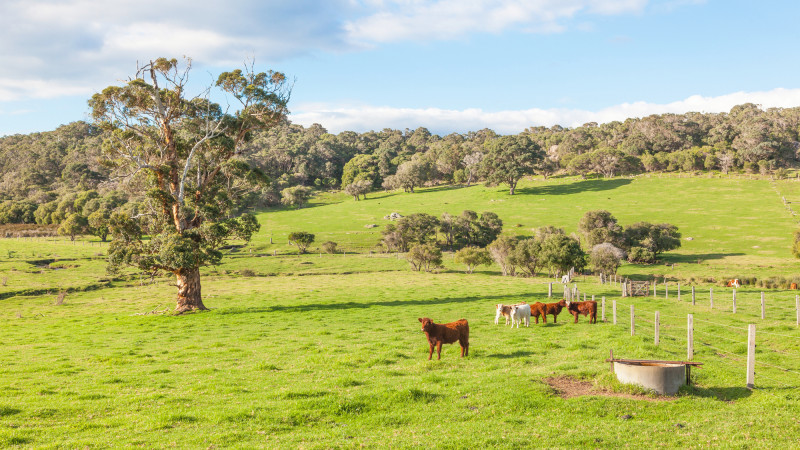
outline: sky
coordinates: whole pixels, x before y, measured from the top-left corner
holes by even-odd
[[[664,113],[727,112],[733,105],[750,102],[766,107],[800,107],[800,58],[797,53],[800,1],[675,0],[225,0],[0,0],[0,136],[49,130],[76,120],[89,120],[87,99],[109,85],[118,85],[135,73],[137,62],[163,57],[192,57],[192,87],[199,92],[214,81],[216,75],[252,61],[258,71],[275,70],[285,73],[293,82],[289,120],[305,126],[318,122],[331,133],[424,127],[439,135],[490,128],[501,134],[516,134],[531,126],[575,126]]]

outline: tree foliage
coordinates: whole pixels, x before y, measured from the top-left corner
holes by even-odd
[[[113,266],[128,264],[149,272],[163,270],[173,273],[177,279],[178,292],[176,312],[206,309],[201,299],[199,267],[218,263],[222,256],[219,248],[234,235],[241,223],[230,215],[233,209],[231,182],[248,180],[246,165],[240,157],[256,131],[274,126],[286,116],[289,91],[285,76],[278,72],[254,72],[251,67],[220,74],[215,87],[234,101],[238,109],[231,113],[209,100],[209,90],[197,97],[187,93],[191,60],[180,63],[175,59],[160,58],[138,67],[134,77],[122,86],[110,86],[93,96],[89,102],[95,126],[105,131],[104,150],[108,167],[120,175],[140,183],[146,193],[146,213],[135,216],[117,215],[111,228],[115,238],[109,249],[109,259]],[[143,228],[148,230],[150,240],[143,240]]]
[[[487,142],[484,147],[486,152],[481,164],[486,180],[491,183],[498,184],[504,183],[508,185],[510,194],[514,194],[518,181],[524,176],[532,174],[536,166],[544,157],[544,153],[536,142],[525,134],[498,137]]]
[[[454,256],[454,261],[457,263],[466,265],[466,273],[471,274],[477,266],[486,265],[491,265],[492,259],[488,251],[484,249],[473,247],[466,247],[457,251]]]
[[[288,235],[288,241],[290,245],[296,246],[300,254],[306,253],[307,248],[313,243],[315,239],[315,235],[304,231],[299,231],[297,232],[293,232]]]

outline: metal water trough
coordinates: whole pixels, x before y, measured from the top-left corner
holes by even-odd
[[[691,361],[672,361],[617,359],[611,357],[605,361],[612,363],[612,369],[621,383],[638,385],[656,392],[662,395],[673,395],[677,393],[680,387],[690,383],[691,366],[700,367],[702,363]]]

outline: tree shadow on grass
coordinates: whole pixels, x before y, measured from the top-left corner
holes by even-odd
[[[501,353],[488,354],[484,356],[490,358],[505,359],[510,359],[535,355],[536,353],[528,351],[516,350],[515,352],[503,354]]]
[[[555,184],[521,188],[516,190],[516,194],[527,195],[569,195],[587,192],[594,192],[605,191],[615,189],[632,183],[631,179],[621,179],[612,179],[582,180],[567,184]]]
[[[516,295],[509,295],[481,296],[446,298],[436,298],[420,300],[402,300],[367,302],[314,303],[283,305],[276,305],[264,307],[246,308],[222,308],[215,310],[216,314],[239,314],[273,312],[300,312],[354,309],[364,309],[373,307],[418,306],[469,303],[480,301],[492,305],[499,301],[510,303],[518,303],[522,301],[529,301],[531,294],[520,294]]]
[[[743,256],[746,254],[739,252],[735,253],[717,253],[695,254],[685,254],[675,253],[665,254],[661,256],[664,263],[695,263],[699,260],[701,261],[721,259],[731,256]]]
[[[681,388],[680,393],[697,397],[712,398],[716,400],[730,402],[749,397],[752,393],[752,391],[745,387],[701,387],[693,385],[691,386],[685,386]]]

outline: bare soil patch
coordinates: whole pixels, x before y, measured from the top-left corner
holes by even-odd
[[[665,396],[656,396],[636,394],[618,393],[595,387],[591,382],[578,380],[570,377],[559,376],[546,378],[543,381],[553,389],[557,395],[565,399],[583,396],[597,396],[618,397],[638,400],[655,401],[653,402],[675,400],[675,397]]]

